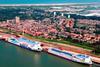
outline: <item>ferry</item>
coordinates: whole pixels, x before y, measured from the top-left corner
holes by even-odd
[[[7,40],[7,42],[11,43],[15,45],[29,50],[36,51],[42,51],[43,50],[41,46],[41,43],[36,41],[34,41],[21,37],[9,37]]]
[[[83,54],[76,54],[69,51],[58,49],[60,48],[56,48],[50,47],[51,48],[47,48],[46,51],[47,52],[53,55],[58,56],[62,58],[76,62],[83,63],[83,64],[87,64],[91,65],[92,63],[91,57],[87,55]]]

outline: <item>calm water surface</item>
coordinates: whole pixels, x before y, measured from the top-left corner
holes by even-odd
[[[36,4],[43,3],[41,4],[46,3],[85,3],[96,2],[100,2],[100,0],[0,0],[0,4]]]
[[[29,51],[25,49],[23,49],[19,47],[15,46],[3,41],[0,41],[0,67],[90,67],[87,65],[77,63],[62,59],[63,58],[59,58],[55,56],[47,54],[47,53],[42,52],[40,53]],[[93,65],[93,67],[98,67],[100,66]]]

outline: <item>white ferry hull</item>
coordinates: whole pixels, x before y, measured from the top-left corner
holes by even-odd
[[[69,51],[68,54],[70,55],[65,55],[65,54],[53,51],[50,49],[48,49],[47,52],[53,55],[58,56],[62,58],[76,62],[87,64],[91,65],[92,63],[91,58],[90,57],[85,59],[84,61],[77,58],[74,58],[72,54],[72,57]]]

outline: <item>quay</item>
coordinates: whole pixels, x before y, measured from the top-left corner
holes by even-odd
[[[91,51],[83,49],[83,48],[78,47],[74,46],[66,45],[59,44],[55,45],[55,43],[43,43],[44,45],[44,49],[48,47],[52,47],[61,48],[64,50],[72,52],[72,53],[76,54],[80,53],[78,54],[85,54],[91,56],[93,62],[98,63],[100,63],[100,56],[97,56],[93,54],[91,54]]]
[[[70,52],[77,53],[86,54],[90,56],[91,56],[93,62],[98,63],[100,64],[100,56],[99,56],[92,54],[91,55],[91,50],[89,50],[78,47],[66,44],[57,43],[51,42],[53,43],[49,42],[42,42],[42,41],[38,39],[34,39],[26,36],[20,35],[22,37],[28,38],[29,39],[38,41],[42,43],[43,45],[43,49],[45,49],[51,47],[61,48],[67,51],[72,51]]]
[[[45,51],[46,48],[53,47],[60,48],[64,50],[69,51],[75,54],[79,54],[77,53],[81,54],[85,54],[91,56],[93,62],[100,63],[100,56],[97,56],[93,54],[92,55],[90,50],[87,50],[79,47],[73,46],[66,44],[68,45],[64,44],[56,43],[52,43],[48,42],[50,43],[46,42],[43,42],[37,39],[30,38],[26,36],[20,35],[22,37],[32,40],[38,41],[42,43],[42,47]],[[6,38],[10,36],[14,36],[14,35],[2,33],[0,33],[0,39],[5,39],[6,41]],[[1,35],[4,35],[4,37],[1,37]]]

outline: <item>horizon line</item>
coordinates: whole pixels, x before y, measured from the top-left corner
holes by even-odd
[[[32,3],[34,4],[26,4],[28,3],[24,4],[20,4],[22,3],[16,4],[0,4],[0,6],[57,6],[66,5],[70,5],[83,4],[99,4],[100,2],[94,2],[90,3],[45,3],[41,4],[43,3],[39,4],[38,3],[36,4]]]

